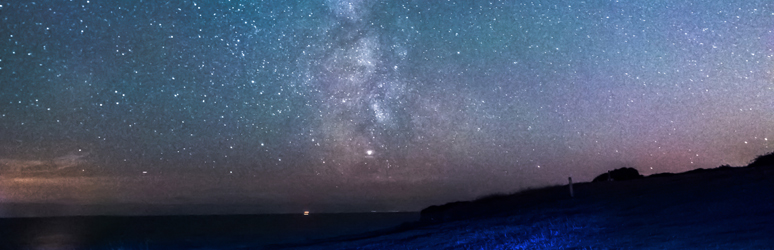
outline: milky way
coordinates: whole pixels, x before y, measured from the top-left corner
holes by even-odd
[[[730,165],[739,166],[774,147],[774,4],[769,1],[530,1],[422,1],[322,0],[297,3],[230,1],[113,2],[80,1],[1,2],[0,51],[0,168],[8,176],[68,177],[87,184],[86,177],[129,180],[128,188],[143,182],[132,179],[150,175],[170,182],[159,197],[195,202],[198,188],[256,202],[310,206],[310,197],[343,205],[357,203],[357,209],[414,209],[437,202],[564,182],[569,175],[582,181],[615,167],[633,167],[646,174]],[[124,196],[104,187],[97,199],[65,197],[95,203]],[[131,194],[122,202],[159,201],[154,195]],[[23,202],[26,197],[7,193],[0,198]]]

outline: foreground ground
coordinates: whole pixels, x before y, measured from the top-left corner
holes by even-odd
[[[523,203],[514,205],[514,201],[495,201],[479,208],[493,212],[473,218],[408,228],[387,233],[357,236],[315,242],[304,245],[277,245],[269,248],[286,249],[774,249],[774,168],[724,168],[699,171],[677,175],[647,178],[629,181],[575,184],[575,198],[570,198],[566,187],[554,187],[536,191],[548,197],[564,197],[538,201],[524,197]],[[492,208],[503,204],[508,204],[514,208]]]

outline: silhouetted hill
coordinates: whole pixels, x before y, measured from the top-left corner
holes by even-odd
[[[568,192],[566,186],[552,186],[526,190],[520,192],[508,195],[502,194],[486,196],[473,201],[462,201],[449,203],[438,206],[431,206],[420,211],[420,222],[425,223],[434,223],[486,216],[512,211],[518,208],[522,208],[547,202],[569,198]]]
[[[563,185],[527,190],[512,194],[494,194],[475,200],[428,207],[421,212],[421,222],[404,226],[395,230],[356,237],[344,237],[329,241],[305,245],[295,245],[293,249],[313,250],[326,249],[518,249],[772,249],[774,240],[774,191],[774,167],[770,154],[756,158],[748,167],[723,166],[711,169],[697,169],[681,173],[663,173],[626,181],[587,182],[573,184],[574,196],[570,196],[568,185]]]
[[[420,223],[436,223],[511,213],[519,209],[529,208],[571,199],[568,185],[559,185],[521,191],[513,194],[499,194],[491,195],[472,201],[461,201],[427,207],[421,211]],[[733,175],[737,171],[748,168],[754,168],[766,166],[774,168],[774,152],[759,156],[750,164],[746,167],[732,167],[725,165],[711,169],[696,169],[681,173],[662,173],[651,175],[646,177],[642,175],[634,168],[621,168],[604,173],[596,177],[592,182],[578,183],[573,185],[579,198],[583,198],[584,193],[602,194],[607,192],[605,185],[609,179],[617,181],[640,180],[645,182],[663,177],[680,178],[687,176],[694,182],[702,176],[697,177],[692,175],[720,174]],[[774,170],[759,172],[763,175],[771,174]]]

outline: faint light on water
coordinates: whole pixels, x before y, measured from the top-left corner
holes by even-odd
[[[304,211],[304,213],[302,213],[306,216],[309,215],[309,211]]]

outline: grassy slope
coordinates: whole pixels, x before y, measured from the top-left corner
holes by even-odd
[[[300,246],[296,249],[770,249],[774,248],[774,168],[727,168],[698,171],[677,175],[653,177],[630,181],[575,184],[575,198],[569,198],[566,186],[554,187],[529,191],[529,195],[518,194],[494,198],[488,201],[472,205],[464,210],[478,216],[449,222],[415,227],[407,230],[373,236],[323,242],[309,246]],[[539,198],[553,197],[547,200]]]

